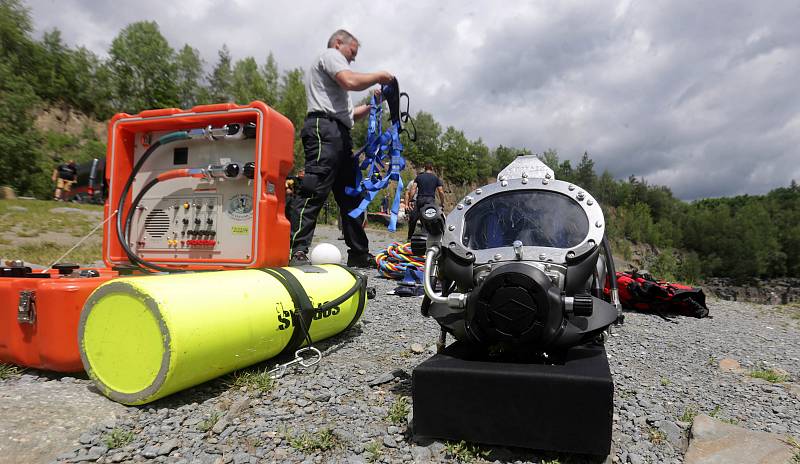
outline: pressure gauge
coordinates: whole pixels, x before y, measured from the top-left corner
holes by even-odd
[[[253,197],[249,194],[236,194],[228,201],[226,211],[231,218],[235,220],[247,220],[252,218],[253,208]]]

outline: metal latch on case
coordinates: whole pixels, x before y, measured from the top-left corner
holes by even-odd
[[[23,290],[19,292],[18,312],[17,317],[19,323],[35,324],[36,314],[36,299],[34,290]]]

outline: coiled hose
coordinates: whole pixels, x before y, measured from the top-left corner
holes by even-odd
[[[387,247],[387,249],[379,253],[375,258],[378,265],[378,271],[383,277],[396,280],[403,280],[407,269],[422,272],[424,269],[424,258],[413,254],[410,243],[402,243],[394,242]]]

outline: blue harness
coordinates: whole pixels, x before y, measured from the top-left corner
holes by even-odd
[[[399,136],[404,130],[400,121],[409,121],[408,108],[402,114],[399,110],[399,99],[401,95],[395,78],[390,84],[382,86],[380,99],[371,96],[366,143],[355,155],[355,167],[356,186],[344,188],[347,195],[364,197],[358,206],[348,213],[350,217],[357,218],[365,212],[380,190],[386,188],[392,180],[396,182],[396,189],[390,212],[389,231],[395,232],[401,196],[404,188],[403,181],[400,174],[405,167],[406,161],[402,155],[403,147]],[[384,132],[382,128],[382,105],[384,96],[390,104],[391,124]],[[357,159],[362,153],[366,154],[364,159],[358,166]],[[417,139],[415,133],[411,140]],[[362,173],[366,169],[366,178]]]

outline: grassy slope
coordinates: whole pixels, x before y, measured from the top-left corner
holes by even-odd
[[[27,262],[44,265],[48,264],[65,252],[87,234],[91,229],[102,221],[102,206],[84,205],[37,200],[0,200],[0,257],[7,259],[21,259]],[[101,230],[96,233],[65,258],[63,262],[75,262],[81,264],[90,264],[101,259]],[[80,211],[52,212],[54,208],[73,208]]]
[[[0,259],[21,259],[30,263],[47,265],[64,253],[104,219],[102,206],[76,204],[37,200],[0,200]],[[101,246],[103,229],[99,229],[79,247],[62,260],[85,265],[102,260]],[[403,241],[407,233],[406,224],[400,224],[396,233],[387,232],[385,225],[375,222],[368,225],[369,232],[372,240]],[[335,241],[336,230],[320,235],[330,241]],[[57,208],[75,208],[81,211],[59,212],[52,212]],[[335,219],[331,220],[335,229]],[[17,210],[25,207],[25,211]]]

